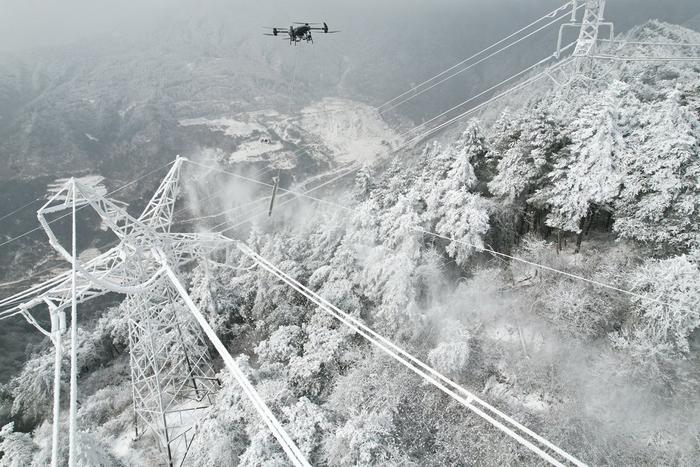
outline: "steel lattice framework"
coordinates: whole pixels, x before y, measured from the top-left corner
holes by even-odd
[[[166,270],[177,272],[184,265],[206,257],[231,241],[217,234],[172,233],[171,228],[183,159],[178,157],[140,217],[134,218],[128,214],[123,204],[102,197],[92,189],[72,179],[38,211],[38,218],[49,238],[49,243],[76,269],[75,282],[70,271],[50,281],[48,288],[38,287],[42,292],[17,305],[16,310],[38,327],[30,312],[37,305],[48,305],[52,318],[52,332],[47,332],[56,347],[56,380],[60,382],[61,334],[65,328],[64,310],[76,303],[81,303],[110,292],[125,294],[126,298],[121,306],[128,320],[134,415],[137,436],[146,431],[152,432],[158,441],[167,464],[176,465],[182,462],[192,441],[193,412],[209,406],[211,395],[218,387],[211,364],[211,358],[200,328],[187,309]],[[81,264],[58,240],[47,217],[69,209],[79,209],[90,206],[118,239],[118,245],[85,264]],[[59,395],[55,393],[54,428],[58,425]],[[141,424],[149,430],[138,430]]]
[[[600,25],[611,23],[603,23],[606,0],[585,0],[585,8],[582,20],[580,26],[580,31],[576,46],[573,55],[577,57],[583,57],[593,55],[596,50],[599,34]]]
[[[218,387],[211,364],[208,349],[200,329],[185,307],[178,293],[172,286],[167,277],[161,277],[146,290],[129,295],[122,305],[128,315],[130,362],[136,434],[140,435],[138,427],[142,425],[155,434],[170,464],[182,463],[194,437],[193,424],[196,412],[209,406],[212,402],[210,396]]]
[[[583,6],[580,0],[573,0],[572,5],[572,14],[570,22],[562,25],[560,29],[557,47],[556,57],[559,58],[563,52],[562,43],[565,29],[573,28],[579,31],[574,50],[572,54],[573,59],[566,62],[566,64],[553,67],[548,74],[559,85],[563,85],[568,83],[578,76],[585,75],[593,57],[596,53],[599,40],[601,27],[609,28],[610,36],[609,40],[614,39],[614,23],[604,21],[604,16],[606,0],[583,0]],[[585,7],[581,21],[577,20],[577,13],[581,6]]]

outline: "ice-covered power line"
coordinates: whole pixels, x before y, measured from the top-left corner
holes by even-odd
[[[20,212],[41,201],[42,199],[43,198],[39,197],[27,203],[0,217],[0,221],[1,221],[16,214]]]
[[[431,82],[445,75],[476,58],[485,53],[499,46],[516,37],[522,33],[535,26],[545,19],[553,17],[572,6],[574,2],[570,1],[542,16],[524,27],[509,35],[471,56],[457,63],[406,91],[378,106],[377,109],[381,110],[410,94],[414,91]]]
[[[194,161],[187,161],[191,164],[195,165],[222,173],[236,178],[245,181],[255,184],[271,188],[275,187],[272,183],[265,182],[230,171],[229,170],[221,169]],[[303,192],[299,192],[282,188],[277,189],[281,192],[301,196],[303,196]],[[357,168],[353,167],[349,173],[351,173],[354,171],[359,170],[359,163]]]
[[[392,110],[404,104],[443,83],[467,71],[500,53],[505,51],[523,42],[538,33],[560,21],[568,17],[568,13],[561,16],[539,28],[531,32],[525,36],[480,59],[461,69],[434,83],[428,87],[424,88],[408,97],[401,100],[382,110],[382,113]],[[580,8],[584,5],[582,5],[577,8]]]
[[[604,42],[612,44],[620,44],[620,48],[628,45],[645,46],[652,46],[675,47],[682,47],[680,48],[690,47],[694,48],[696,47],[700,47],[700,43],[689,43],[679,42],[675,43],[669,42],[664,43],[654,42],[643,42],[635,41],[619,40],[599,39],[599,42]]]
[[[482,92],[464,101],[420,124],[400,135],[401,140],[402,139],[419,129],[424,127],[457,109],[471,103],[489,93],[499,88],[504,85],[513,81],[538,68],[551,61],[556,59],[555,55],[550,55],[542,60],[515,74]],[[572,48],[575,44],[575,41],[562,49],[562,51],[566,51]]]
[[[290,196],[290,197],[277,205],[281,207],[290,203],[298,197],[303,197],[308,198],[310,193],[311,193],[336,182],[358,171],[361,166],[357,165],[314,187],[304,192],[296,192],[289,191],[282,196]],[[264,212],[258,212],[222,230],[217,231],[222,234],[246,224],[250,222],[254,219],[263,215],[264,215]],[[225,222],[215,228],[215,229],[219,229],[229,222]]]
[[[627,57],[623,56],[611,55],[600,54],[598,55],[592,55],[591,58],[603,60],[634,62],[638,61],[643,62],[655,61],[670,62],[700,62],[700,56],[696,57]]]
[[[135,419],[149,428],[158,440],[168,464],[179,463],[184,458],[192,440],[192,428],[176,418],[184,411],[198,410],[208,407],[215,380],[209,360],[207,346],[193,321],[184,319],[179,314],[176,302],[182,300],[195,318],[200,319],[174,271],[196,260],[204,260],[214,251],[230,242],[218,234],[193,234],[172,232],[171,227],[180,185],[180,170],[185,159],[178,158],[139,218],[131,217],[120,204],[111,201],[72,180],[41,208],[38,216],[51,244],[72,267],[68,277],[63,275],[47,289],[43,286],[27,296],[14,308],[32,322],[29,310],[39,305],[48,305],[52,316],[68,307],[72,309],[72,349],[76,349],[76,305],[110,291],[127,294],[123,307],[127,312]],[[60,244],[45,215],[70,209],[75,227],[75,211],[90,205],[120,240],[118,246],[84,265],[80,264],[75,246],[75,228],[70,252]],[[294,465],[305,466],[309,464],[279,422],[235,365],[229,353],[224,351],[221,356]],[[71,360],[71,404],[70,429],[71,463],[75,465],[76,406],[74,402],[77,393],[76,364],[74,355]],[[216,338],[209,333],[211,329],[203,326],[203,330],[220,351]],[[197,407],[182,406],[184,400],[197,401]],[[54,386],[55,401],[59,401],[60,383]],[[54,420],[60,408],[59,402],[54,402]],[[58,443],[56,436],[53,441],[53,453]],[[60,373],[62,365],[56,364],[55,371]],[[54,343],[59,341],[59,335],[52,335]],[[54,351],[58,354],[61,350],[58,345]]]
[[[269,200],[269,196],[268,196],[254,200],[235,206],[231,208],[220,211],[213,214],[194,217],[178,221],[179,224],[188,224],[192,223],[199,222],[211,219],[215,219],[225,215],[230,215],[238,211],[246,208],[256,204],[264,200]],[[203,200],[202,201],[210,200],[216,198],[217,194],[218,193],[214,193]]]
[[[451,66],[437,74],[375,108],[380,114],[385,113],[413,99],[461,74],[506,50],[567,17],[574,14],[586,5],[574,1],[570,1],[553,10],[520,29],[465,59]],[[525,37],[517,38],[523,33],[536,26],[541,22],[551,18],[556,18],[536,30],[528,33]],[[480,56],[506,43],[512,39],[516,40],[484,57]],[[343,110],[320,111],[317,113],[333,113],[342,112]],[[476,59],[478,61],[456,71],[452,72]],[[571,11],[558,17],[559,13],[570,8]]]
[[[640,294],[635,292],[608,284],[598,280],[590,279],[580,275],[570,273],[547,266],[515,256],[495,251],[491,248],[487,248],[472,243],[442,235],[422,228],[414,227],[413,230],[418,233],[440,239],[461,244],[479,251],[487,253],[534,267],[546,271],[561,275],[576,280],[613,291],[621,293],[644,301],[657,303],[667,306],[675,306],[670,303],[645,295]]]
[[[194,303],[178,277],[169,265],[169,258],[163,252],[159,252],[159,257],[170,280],[214,347],[221,356],[226,366],[239,384],[258,413],[265,422],[295,467],[310,467],[309,463],[279,421],[273,414],[247,378],[209,324],[199,309]]]
[[[458,115],[416,136],[405,142],[395,150],[404,149],[419,142],[423,139],[451,125],[464,118],[481,110],[496,101],[504,97],[522,89],[539,80],[549,76],[550,72],[558,67],[562,67],[573,62],[574,59],[570,58],[556,64],[551,68],[543,71],[537,74],[523,82],[493,97],[477,106],[465,111]]]
[[[477,250],[529,265],[537,268],[573,279],[582,281],[598,287],[604,288],[634,297],[644,301],[653,302],[669,306],[676,306],[670,303],[662,301],[652,297],[621,288],[596,280],[553,268],[514,256],[498,252],[492,249],[451,238],[417,227],[411,227],[415,232],[424,235],[428,235],[458,243],[461,243]],[[284,190],[287,194],[295,196],[331,206],[351,213],[360,214],[360,212],[355,208],[348,206],[329,200],[320,198],[310,195],[310,192],[300,192],[292,190]],[[257,181],[226,170],[213,168],[212,170],[217,170],[224,174],[236,177],[248,181],[268,186],[266,182]],[[231,230],[242,224],[250,221],[252,219],[247,219],[222,230],[218,230],[220,234]],[[231,221],[227,221],[218,226],[219,228],[232,223]],[[257,217],[263,215],[262,211],[252,217]]]
[[[433,385],[544,460],[555,466],[563,466],[565,460],[577,466],[585,466],[585,464],[570,454],[497,409],[485,401],[435,370],[371,329],[362,322],[332,304],[285,273],[272,263],[242,244],[238,244],[239,250],[248,257],[257,261],[261,267],[284,282],[317,305],[325,312],[337,319],[410,370]],[[562,459],[553,458],[553,453],[558,454]]]

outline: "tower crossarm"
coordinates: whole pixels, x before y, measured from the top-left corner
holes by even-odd
[[[134,273],[137,268],[133,261],[123,261],[121,248],[117,247],[110,250],[84,265],[79,265],[79,271],[76,278],[76,293],[78,303],[82,303],[110,292],[125,293],[132,293],[146,289],[153,282],[160,271],[146,268],[141,276],[148,279],[137,283],[133,277]],[[37,287],[37,292],[33,294],[22,293],[26,296],[22,299],[13,301],[11,306],[2,311],[1,317],[13,316],[27,310],[43,304],[48,300],[54,303],[57,309],[63,309],[70,306],[72,294],[72,282],[70,272],[65,272],[50,282],[51,286],[47,288]]]

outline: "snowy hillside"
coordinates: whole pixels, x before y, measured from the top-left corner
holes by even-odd
[[[376,110],[366,105],[345,100],[335,99],[325,99],[319,103],[305,108],[301,111],[302,117],[300,126],[320,140],[324,146],[334,154],[341,161],[362,161],[367,163],[372,162],[387,155],[392,147],[398,146],[399,140],[396,134],[382,118]]]
[[[177,119],[178,130],[207,143],[200,151],[224,164],[274,164],[310,144],[330,167],[355,159],[364,162],[350,189],[337,191],[325,205],[302,199],[234,235],[294,279],[480,397],[590,465],[696,465],[700,454],[700,179],[700,65],[696,62],[618,61],[599,59],[588,76],[533,98],[526,107],[511,106],[492,125],[476,120],[462,122],[455,138],[386,156],[398,138],[370,107],[347,100],[323,100],[303,109],[299,120],[274,112],[194,112]],[[210,275],[205,264],[185,272],[191,294],[269,406],[313,465],[541,465],[541,460],[394,361],[261,268],[253,267],[242,253],[216,258],[231,267]],[[78,352],[81,370],[80,441],[98,465],[156,464],[158,455],[149,436],[133,439],[126,311],[117,305],[82,329]],[[285,455],[222,363],[216,363],[223,385],[200,422],[188,458],[193,465],[286,465]],[[50,386],[53,358],[47,342],[0,393],[2,407],[32,432],[24,433],[7,424],[0,432],[0,451],[12,452],[17,465],[46,465],[50,454]],[[700,42],[700,33],[654,21],[630,32],[626,40]],[[680,52],[628,45],[600,52],[640,58]]]
[[[201,140],[206,150],[215,153],[218,161],[230,164],[247,163],[258,166],[289,170],[299,165],[302,153],[324,166],[356,161],[371,162],[387,155],[390,149],[399,143],[398,137],[375,109],[365,104],[344,99],[326,99],[301,109],[298,115],[287,115],[274,111],[260,111],[238,114],[232,117],[182,119],[178,122],[181,127],[192,127],[196,132],[188,133],[191,137]],[[223,144],[212,148],[212,133],[227,137]]]

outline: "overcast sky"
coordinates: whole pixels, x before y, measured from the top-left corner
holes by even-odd
[[[124,36],[154,28],[165,22],[196,16],[223,15],[231,26],[251,31],[270,23],[282,23],[300,19],[325,19],[341,28],[345,19],[367,18],[368,20],[401,19],[420,21],[426,11],[436,15],[463,16],[465,27],[482,26],[486,35],[492,25],[507,29],[510,24],[516,25],[522,22],[523,11],[531,9],[535,12],[543,12],[564,2],[553,0],[286,0],[19,0],[0,0],[0,50],[15,51],[41,46],[63,45],[98,36]],[[680,23],[700,13],[700,2],[696,0],[609,0],[608,17],[616,22],[622,30],[652,17]],[[489,16],[486,24],[477,22],[483,11],[501,11],[499,17]]]

